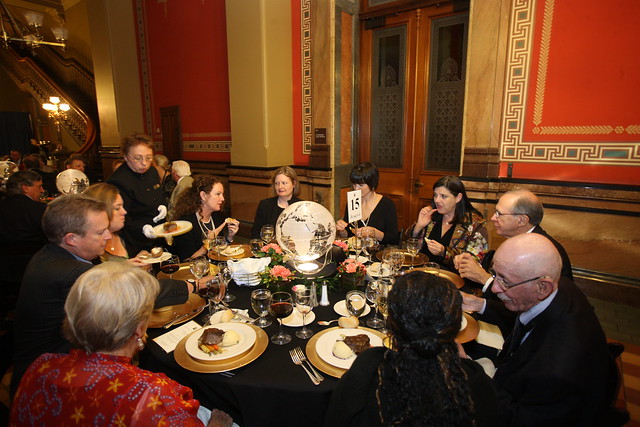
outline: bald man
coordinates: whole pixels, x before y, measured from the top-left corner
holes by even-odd
[[[562,268],[561,275],[573,280],[571,263],[568,255],[562,245],[550,236],[546,232],[540,225],[544,214],[543,206],[536,195],[527,189],[519,189],[507,192],[498,200],[494,214],[491,218],[497,234],[507,239],[521,234],[532,233],[543,235],[551,241],[561,256],[562,262]],[[466,253],[456,256],[454,264],[460,275],[464,278],[483,286],[483,293],[490,288],[492,280],[489,270],[493,257],[493,250],[485,256],[481,266],[471,255]]]
[[[494,281],[491,288],[501,302],[480,299],[463,293],[463,309],[481,313],[478,319],[499,324],[499,320],[490,304],[501,303],[518,317],[513,332],[506,340],[497,361],[494,379],[498,386],[500,425],[516,425],[575,426],[597,425],[607,405],[606,386],[611,366],[604,334],[592,307],[584,295],[571,281],[561,276],[562,260],[553,243],[542,235],[525,233],[506,240],[496,252],[493,262]]]

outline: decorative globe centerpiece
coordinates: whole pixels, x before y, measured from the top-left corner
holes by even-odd
[[[279,215],[275,228],[276,238],[279,245],[291,258],[296,269],[303,274],[309,274],[314,273],[322,269],[326,263],[327,254],[331,248],[336,236],[336,226],[332,215],[327,209],[318,203],[307,201],[302,201],[290,205]],[[322,256],[324,260],[319,260]]]

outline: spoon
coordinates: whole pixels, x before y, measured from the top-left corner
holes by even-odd
[[[325,326],[332,324],[331,323],[339,321],[339,319],[333,319],[335,320],[327,321],[320,321],[316,322],[320,325]]]

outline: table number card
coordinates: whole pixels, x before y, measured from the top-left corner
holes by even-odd
[[[357,221],[362,219],[361,190],[354,190],[347,193],[347,206],[348,222],[353,223]]]

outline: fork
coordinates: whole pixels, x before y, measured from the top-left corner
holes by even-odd
[[[324,377],[318,372],[308,360],[306,356],[300,347],[296,347],[294,350],[297,354],[299,358],[302,362],[306,362],[310,369],[318,380],[319,381],[323,381]]]
[[[317,379],[306,367],[300,359],[298,355],[295,351],[296,350],[290,350],[290,355],[293,362],[295,364],[303,367],[303,368],[308,375],[309,377],[312,381],[314,385],[319,385],[321,381]]]

